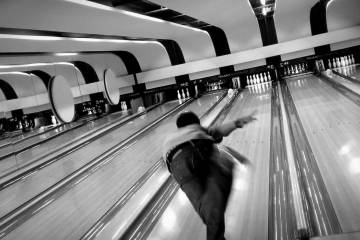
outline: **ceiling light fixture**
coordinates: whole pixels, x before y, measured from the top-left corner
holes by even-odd
[[[266,5],[266,0],[260,0],[260,2],[262,5]]]
[[[78,53],[55,53],[56,56],[73,56],[78,55]]]
[[[17,39],[28,40],[32,40],[49,41],[61,40],[65,39],[63,37],[49,36],[42,36],[26,35],[8,34],[0,34],[0,38],[8,38],[13,39],[13,38]]]
[[[160,19],[151,17],[136,13],[111,7],[85,0],[66,0],[67,2],[71,2],[76,4],[83,5],[89,7],[95,8],[103,10],[115,12],[122,13],[126,15],[130,16],[147,20],[157,22],[165,22],[165,21]]]
[[[207,33],[209,32],[200,29],[184,25],[172,22],[169,22],[170,24],[175,26],[184,28],[195,31],[200,32]]]

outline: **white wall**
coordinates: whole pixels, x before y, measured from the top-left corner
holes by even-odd
[[[264,65],[266,65],[266,60],[264,59],[260,59],[258,60],[252,61],[239,64],[237,64],[233,67],[235,67],[235,71],[236,71],[252,68]]]
[[[205,71],[198,72],[189,74],[190,81],[191,80],[195,80],[208,77],[215,76],[220,74],[220,71],[217,67],[216,69],[212,69]]]
[[[98,4],[83,0],[67,1],[31,0],[17,0],[16,2],[12,1],[0,1],[0,20],[2,27],[43,30],[76,33],[84,33],[104,35],[132,37],[164,39],[173,39],[179,44],[187,61],[191,61],[201,59],[212,56],[214,52],[211,40],[207,34],[187,28],[181,25],[177,25],[161,20],[146,20],[142,18],[131,16],[123,11],[102,6]],[[198,49],[195,55],[193,49]]]
[[[275,16],[274,17],[278,40],[279,43],[306,37],[311,36],[310,13],[311,8],[315,5],[318,0],[278,0],[276,4]],[[281,55],[282,60],[284,61],[296,58],[312,55],[314,54],[314,49],[306,49],[303,51],[299,51],[289,54]]]
[[[360,26],[354,27],[331,32],[289,41],[271,45],[255,49],[243,51],[232,54],[222,56],[193,62],[144,72],[137,74],[137,79],[147,79],[147,81],[153,81],[179,75],[204,71],[224,66],[246,63],[249,62],[263,59],[281,54],[287,54],[324,45],[360,38]]]
[[[360,0],[334,0],[327,6],[327,23],[328,31],[332,31],[336,30],[360,25]],[[331,50],[337,50],[350,47],[359,45],[360,39],[354,39],[356,40],[345,41],[340,43],[330,44]]]
[[[253,13],[252,9],[247,0],[226,0],[221,1],[217,0],[198,0],[194,1],[190,0],[173,1],[163,0],[153,0],[153,2],[193,17],[218,27],[222,29],[226,34],[231,52],[235,52],[261,47],[262,43],[258,24],[256,18]]]

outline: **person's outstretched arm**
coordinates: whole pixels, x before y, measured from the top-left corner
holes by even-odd
[[[214,129],[216,132],[216,134],[223,136],[227,136],[233,131],[238,128],[241,128],[247,124],[257,119],[253,116],[256,114],[256,110],[249,115],[242,117],[230,122],[228,122],[218,126]]]

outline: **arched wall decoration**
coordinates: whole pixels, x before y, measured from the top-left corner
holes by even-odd
[[[225,32],[220,28],[214,26],[210,26],[208,27],[203,27],[202,29],[208,32],[213,44],[215,50],[216,56],[220,56],[224,55],[229,54],[231,53],[228,41]],[[229,74],[234,72],[235,70],[233,65],[229,65],[231,66],[221,67],[219,68],[220,72],[220,74]]]
[[[310,13],[310,21],[311,31],[312,35],[316,35],[328,32],[326,14],[326,9],[327,1],[321,1],[321,0],[318,2],[311,8]],[[317,47],[314,48],[314,50],[316,55],[326,54],[330,52],[330,46],[329,44]]]
[[[111,105],[116,105],[119,103],[120,99],[120,92],[118,86],[118,80],[114,73],[111,69],[106,69],[104,72],[104,79],[105,95]]]
[[[43,71],[39,70],[33,70],[26,73],[37,75],[35,76],[39,77],[41,79],[46,87],[46,89],[48,89],[50,78],[51,80],[51,76],[47,73]]]
[[[87,84],[90,83],[98,82],[99,80],[99,79],[94,68],[89,64],[85,62],[81,61],[75,61],[73,62],[72,62],[80,71],[82,74]]]
[[[73,121],[75,117],[75,108],[74,99],[72,94],[70,85],[66,79],[62,75],[58,75],[51,78],[49,82],[49,86],[48,90],[49,96],[50,101],[53,112],[60,121],[68,123]]]
[[[98,82],[100,81],[96,72],[94,68],[89,64],[85,62],[81,61],[73,61],[72,63],[78,68],[83,76],[86,83],[86,84],[91,83]],[[103,94],[101,93],[92,93],[94,94],[90,94],[90,99],[94,101],[98,99],[103,97]]]
[[[171,64],[174,65],[185,63],[185,60],[181,49],[177,42],[173,40],[158,40],[165,48],[169,56]],[[186,75],[175,76],[175,80],[177,84],[186,83],[186,82],[190,82],[190,79],[188,74],[184,74]]]
[[[123,62],[124,63],[127,70],[128,74],[133,74],[138,73],[142,71],[139,63],[135,56],[131,53],[126,51],[114,51],[112,53],[119,57]]]
[[[17,99],[18,97],[15,91],[11,85],[7,82],[1,79],[0,80],[0,88],[2,91],[6,99],[6,100]],[[21,109],[17,109],[19,110],[15,110],[11,111],[13,117],[18,117],[23,115],[23,110]]]

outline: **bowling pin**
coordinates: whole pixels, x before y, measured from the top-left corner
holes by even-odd
[[[339,58],[337,56],[336,61],[336,65],[337,67],[341,67],[341,64]]]
[[[328,68],[331,69],[332,68],[330,59],[328,59]]]
[[[271,81],[272,80],[271,77],[270,73],[268,72],[267,71],[268,81]]]
[[[186,97],[184,91],[184,89],[181,90],[182,94],[180,95],[182,95],[182,99],[185,99]]]
[[[190,95],[187,87],[186,90],[187,98],[190,98]]]
[[[332,64],[333,68],[336,68],[336,63],[334,57],[332,60]]]
[[[196,83],[195,85],[195,96],[199,95],[198,94],[198,89]]]
[[[348,66],[349,64],[349,60],[348,62],[347,56],[344,57],[345,65]]]
[[[268,80],[268,79],[265,73],[263,73],[265,82],[269,81]]]
[[[246,79],[247,85],[250,85],[250,81],[248,76],[246,76],[247,81]]]
[[[346,66],[345,62],[344,57],[341,57],[341,66],[344,67]]]
[[[179,90],[177,90],[177,95],[179,101],[181,98]]]
[[[260,82],[263,83],[264,81],[264,79],[262,73],[260,73]]]

